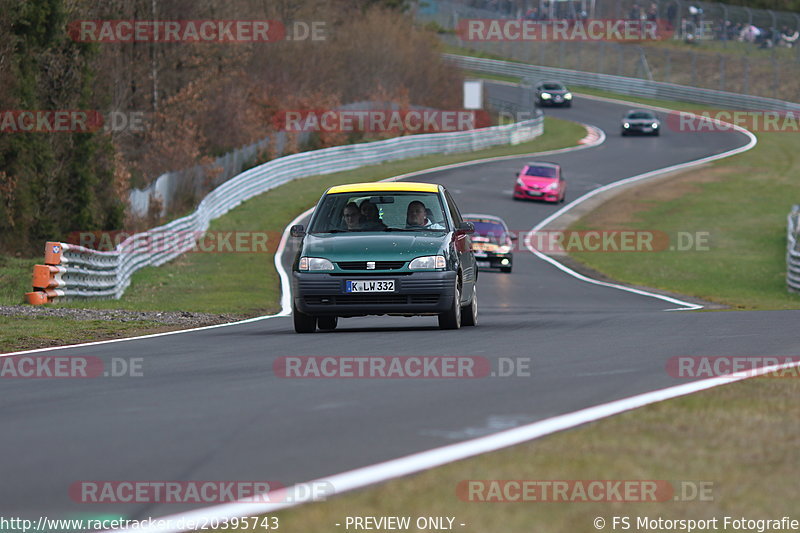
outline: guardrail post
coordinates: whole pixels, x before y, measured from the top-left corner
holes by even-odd
[[[798,223],[798,219],[800,216],[800,205],[794,204],[787,218],[787,243],[786,262],[787,268],[786,275],[787,291],[795,293],[800,293],[800,250],[797,249]]]

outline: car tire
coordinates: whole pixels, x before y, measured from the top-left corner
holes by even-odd
[[[572,104],[571,103],[567,103],[565,106],[565,107],[570,108],[572,107]]]
[[[660,130],[656,130],[653,134],[655,136],[660,136]]]
[[[457,280],[456,282],[455,291],[453,300],[453,304],[447,312],[439,314],[438,317],[439,327],[442,329],[459,329],[461,326],[460,288]]]
[[[317,326],[317,318],[312,315],[308,315],[297,310],[294,306],[292,311],[294,327],[296,333],[314,333]]]
[[[512,271],[512,266],[507,266],[509,267],[500,267],[501,272],[506,273],[511,273]]]
[[[338,322],[338,316],[322,316],[317,318],[317,326],[320,330],[325,331],[330,331],[334,330],[337,326]]]
[[[473,295],[469,304],[461,308],[461,325],[467,327],[472,326],[476,326],[478,321],[478,310],[477,287],[473,285]]]
[[[621,136],[627,136],[627,134],[628,132],[624,130],[621,131]]]

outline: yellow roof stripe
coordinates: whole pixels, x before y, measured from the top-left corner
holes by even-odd
[[[411,182],[372,182],[370,183],[360,183],[343,185],[331,187],[326,194],[370,192],[381,191],[391,192],[395,191],[418,192],[438,192],[438,184]]]

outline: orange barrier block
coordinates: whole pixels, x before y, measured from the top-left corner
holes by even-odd
[[[63,249],[62,243],[57,242],[47,242],[45,246],[45,257],[44,261],[46,265],[57,265],[61,264],[61,260]]]
[[[59,272],[57,267],[46,265],[34,265],[33,272],[32,287],[39,289],[44,289],[58,286],[58,283],[54,276]]]
[[[31,305],[42,305],[48,303],[48,298],[47,294],[43,291],[36,291],[32,292],[29,292],[25,294],[27,302]]]

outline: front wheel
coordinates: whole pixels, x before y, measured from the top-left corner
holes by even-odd
[[[457,280],[454,294],[453,303],[450,309],[446,312],[438,315],[438,321],[440,329],[459,329],[461,326],[460,288]]]
[[[461,308],[461,326],[476,326],[478,321],[478,310],[477,287],[473,287],[473,295],[470,304]]]
[[[334,316],[322,316],[317,319],[317,325],[320,330],[326,331],[330,331],[334,330],[337,326],[338,322],[338,317]]]
[[[296,333],[311,333],[315,332],[317,324],[317,317],[303,313],[293,306],[293,310],[292,311],[294,327]]]

